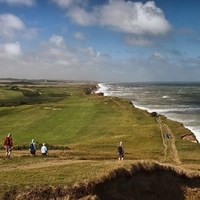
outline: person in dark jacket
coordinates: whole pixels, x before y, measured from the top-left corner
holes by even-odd
[[[117,149],[118,151],[118,158],[119,160],[123,160],[124,158],[124,149],[122,143],[122,141],[121,141]]]
[[[36,152],[36,143],[35,143],[33,138],[30,144],[29,149],[29,150],[32,156],[35,156]]]

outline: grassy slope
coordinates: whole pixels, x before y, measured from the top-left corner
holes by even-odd
[[[32,138],[36,139],[39,143],[45,142],[54,145],[67,145],[72,150],[55,153],[52,151],[49,152],[49,157],[44,159],[39,156],[34,158],[27,156],[28,151],[19,153],[20,157],[14,150],[12,160],[6,160],[2,158],[3,152],[0,153],[0,165],[1,167],[0,180],[1,191],[5,185],[19,185],[39,186],[41,183],[41,179],[46,180],[46,184],[56,185],[57,184],[65,184],[94,179],[106,174],[111,170],[120,166],[129,167],[131,162],[138,159],[152,159],[162,162],[163,158],[163,149],[162,140],[159,127],[155,119],[146,112],[133,107],[127,101],[116,98],[104,97],[93,95],[88,96],[83,94],[83,88],[75,86],[68,86],[61,88],[37,88],[42,92],[42,96],[37,98],[25,98],[31,104],[12,107],[0,107],[0,125],[1,127],[0,140],[3,141],[3,137],[9,132],[13,133],[14,144],[19,145],[28,144]],[[167,120],[166,121],[176,136],[176,141],[179,155],[186,166],[190,168],[199,169],[198,163],[200,159],[199,154],[199,145],[180,140],[180,134],[184,133],[185,129],[181,128],[180,124]],[[14,92],[0,88],[1,98],[5,101],[12,101],[12,99],[25,100],[20,91]],[[117,158],[116,149],[117,145],[122,140],[125,147],[125,163],[119,163],[113,160]],[[67,93],[72,95],[62,98],[52,97],[51,93]],[[6,169],[10,173],[5,173]]]
[[[165,118],[164,122],[165,121],[171,129],[176,138],[176,145],[178,152],[180,158],[183,165],[184,166],[187,168],[200,170],[200,157],[199,150],[200,152],[200,147],[199,143],[193,143],[187,140],[183,140],[181,139],[181,135],[183,135],[187,133],[190,133],[190,131],[189,131],[182,126],[182,124]]]
[[[116,157],[116,145],[122,140],[126,148],[127,157],[136,159],[145,158],[154,158],[159,160],[162,155],[162,145],[158,127],[154,118],[149,117],[149,114],[132,107],[127,101],[115,98],[107,98],[94,95],[89,96],[77,94],[76,93],[56,102],[46,102],[41,104],[25,105],[14,107],[4,107],[0,108],[0,116],[1,132],[6,133],[11,132],[13,135],[15,145],[19,145],[28,144],[32,138],[36,139],[39,143],[45,142],[54,145],[67,145],[72,149],[81,151],[82,153],[91,154],[102,154],[102,153],[106,154],[110,157]],[[50,90],[47,87],[46,91],[43,90],[47,95]],[[2,141],[5,134],[1,134],[0,139]],[[67,89],[62,88],[64,92]]]

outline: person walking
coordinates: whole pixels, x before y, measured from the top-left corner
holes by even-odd
[[[29,150],[32,156],[35,156],[36,152],[36,144],[33,138],[30,144],[29,149]]]
[[[43,145],[41,148],[41,152],[43,156],[46,156],[47,154],[48,149],[47,148],[44,142]]]
[[[13,145],[13,142],[11,133],[9,133],[4,139],[4,147],[6,151],[6,158],[10,158]]]
[[[119,144],[118,149],[117,147],[118,153],[118,160],[123,160],[124,158],[124,149],[122,144],[122,140]]]

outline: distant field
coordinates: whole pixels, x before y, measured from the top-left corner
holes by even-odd
[[[94,94],[89,94],[88,89],[92,85],[75,83],[77,84],[47,85],[37,85],[29,86],[21,85],[17,86],[9,85],[0,87],[0,139],[3,143],[4,136],[11,132],[14,140],[14,147],[28,146],[22,151],[13,150],[12,158],[9,160],[4,159],[4,151],[0,150],[0,198],[6,186],[21,188],[25,186],[30,187],[38,187],[41,183],[41,179],[45,179],[44,185],[63,185],[92,180],[107,174],[112,170],[121,167],[129,168],[134,161],[141,160],[153,160],[163,163],[174,164],[171,146],[164,152],[163,138],[161,136],[161,131],[155,117],[151,116],[148,112],[135,108],[128,101],[113,97],[106,97]],[[181,163],[179,166],[188,169],[200,170],[200,163],[199,144],[195,144],[189,141],[183,141],[180,136],[189,132],[189,131],[176,122],[163,118],[163,122],[169,126],[175,138],[175,143]],[[52,146],[59,146],[60,150],[49,149],[49,153],[47,158],[42,158],[38,148],[37,156],[33,158],[29,155],[28,148],[31,139],[35,139],[40,144],[44,142]],[[123,140],[125,151],[125,160],[121,163],[117,161],[117,145]]]

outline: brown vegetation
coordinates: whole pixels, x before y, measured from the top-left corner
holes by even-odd
[[[4,194],[4,199],[16,199],[20,200],[33,199],[31,200],[55,199],[59,200],[60,199],[73,200],[71,199],[94,200],[139,200],[137,199],[144,200],[161,200],[159,199],[165,200],[174,199],[178,200],[189,199],[200,199],[200,175],[198,172],[186,171],[180,168],[176,168],[170,165],[164,165],[154,162],[141,161],[136,164],[134,164],[130,170],[123,168],[116,169],[106,176],[98,180],[91,182],[87,183],[83,183],[72,186],[57,186],[59,187],[48,186],[41,188],[33,189],[27,188],[23,191],[18,191],[14,188],[12,188]]]
[[[198,141],[193,133],[188,133],[190,134],[185,134],[180,137],[184,140],[188,140],[195,143],[198,143]]]

